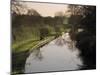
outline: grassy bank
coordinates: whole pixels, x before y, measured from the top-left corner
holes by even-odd
[[[32,50],[33,51],[35,49],[39,48],[43,46],[51,41],[56,37],[53,36],[49,37],[44,38],[46,39],[40,40],[31,40],[33,39],[22,42],[18,43],[20,44],[17,43],[12,45],[12,50],[13,48],[12,53],[12,74],[24,73],[22,72],[24,72],[24,68],[26,60]]]

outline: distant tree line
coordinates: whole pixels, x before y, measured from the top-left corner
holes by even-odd
[[[27,14],[23,14],[17,13],[14,11],[12,14],[12,37],[14,41],[21,40],[21,35],[22,37],[22,38],[26,38],[25,36],[29,37],[30,36],[34,36],[34,37],[36,36],[40,38],[41,40],[47,36],[53,35],[58,36],[60,35],[63,30],[64,32],[66,27],[67,29],[68,25],[66,24],[65,26],[63,22],[65,18],[68,18],[59,14],[55,15],[55,17],[48,16],[46,17],[41,16],[36,10],[30,9],[32,10],[28,10]],[[28,34],[26,35],[25,33],[27,32]],[[29,32],[31,33],[28,33]]]

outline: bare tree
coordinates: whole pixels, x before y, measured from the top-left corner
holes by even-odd
[[[12,1],[11,4],[11,13],[14,14],[14,13],[19,14],[23,14],[21,13],[26,11],[24,10],[28,8],[27,7],[25,4],[24,6],[24,3],[17,1]]]
[[[70,10],[66,11],[71,13],[71,16],[69,18],[69,25],[70,23],[72,27],[70,33],[72,41],[73,40],[75,40],[76,34],[80,23],[83,16],[84,11],[83,6],[77,5],[69,5],[68,8]]]

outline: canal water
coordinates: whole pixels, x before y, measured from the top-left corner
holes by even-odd
[[[34,50],[29,56],[26,61],[25,68],[25,73],[29,73],[40,72],[55,71],[60,71],[67,70],[65,71],[70,70],[78,70],[82,64],[82,60],[80,59],[78,55],[79,55],[79,50],[75,47],[73,42],[71,40],[68,33],[66,33],[56,39],[52,41],[46,45],[37,50]]]

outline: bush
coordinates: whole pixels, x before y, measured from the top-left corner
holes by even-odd
[[[76,41],[77,41],[76,46],[80,51],[80,55],[79,55],[82,59],[83,60],[83,64],[86,66],[85,69],[90,69],[95,68],[96,62],[96,37],[89,33],[90,32],[82,31],[84,32],[80,32],[77,36]]]

